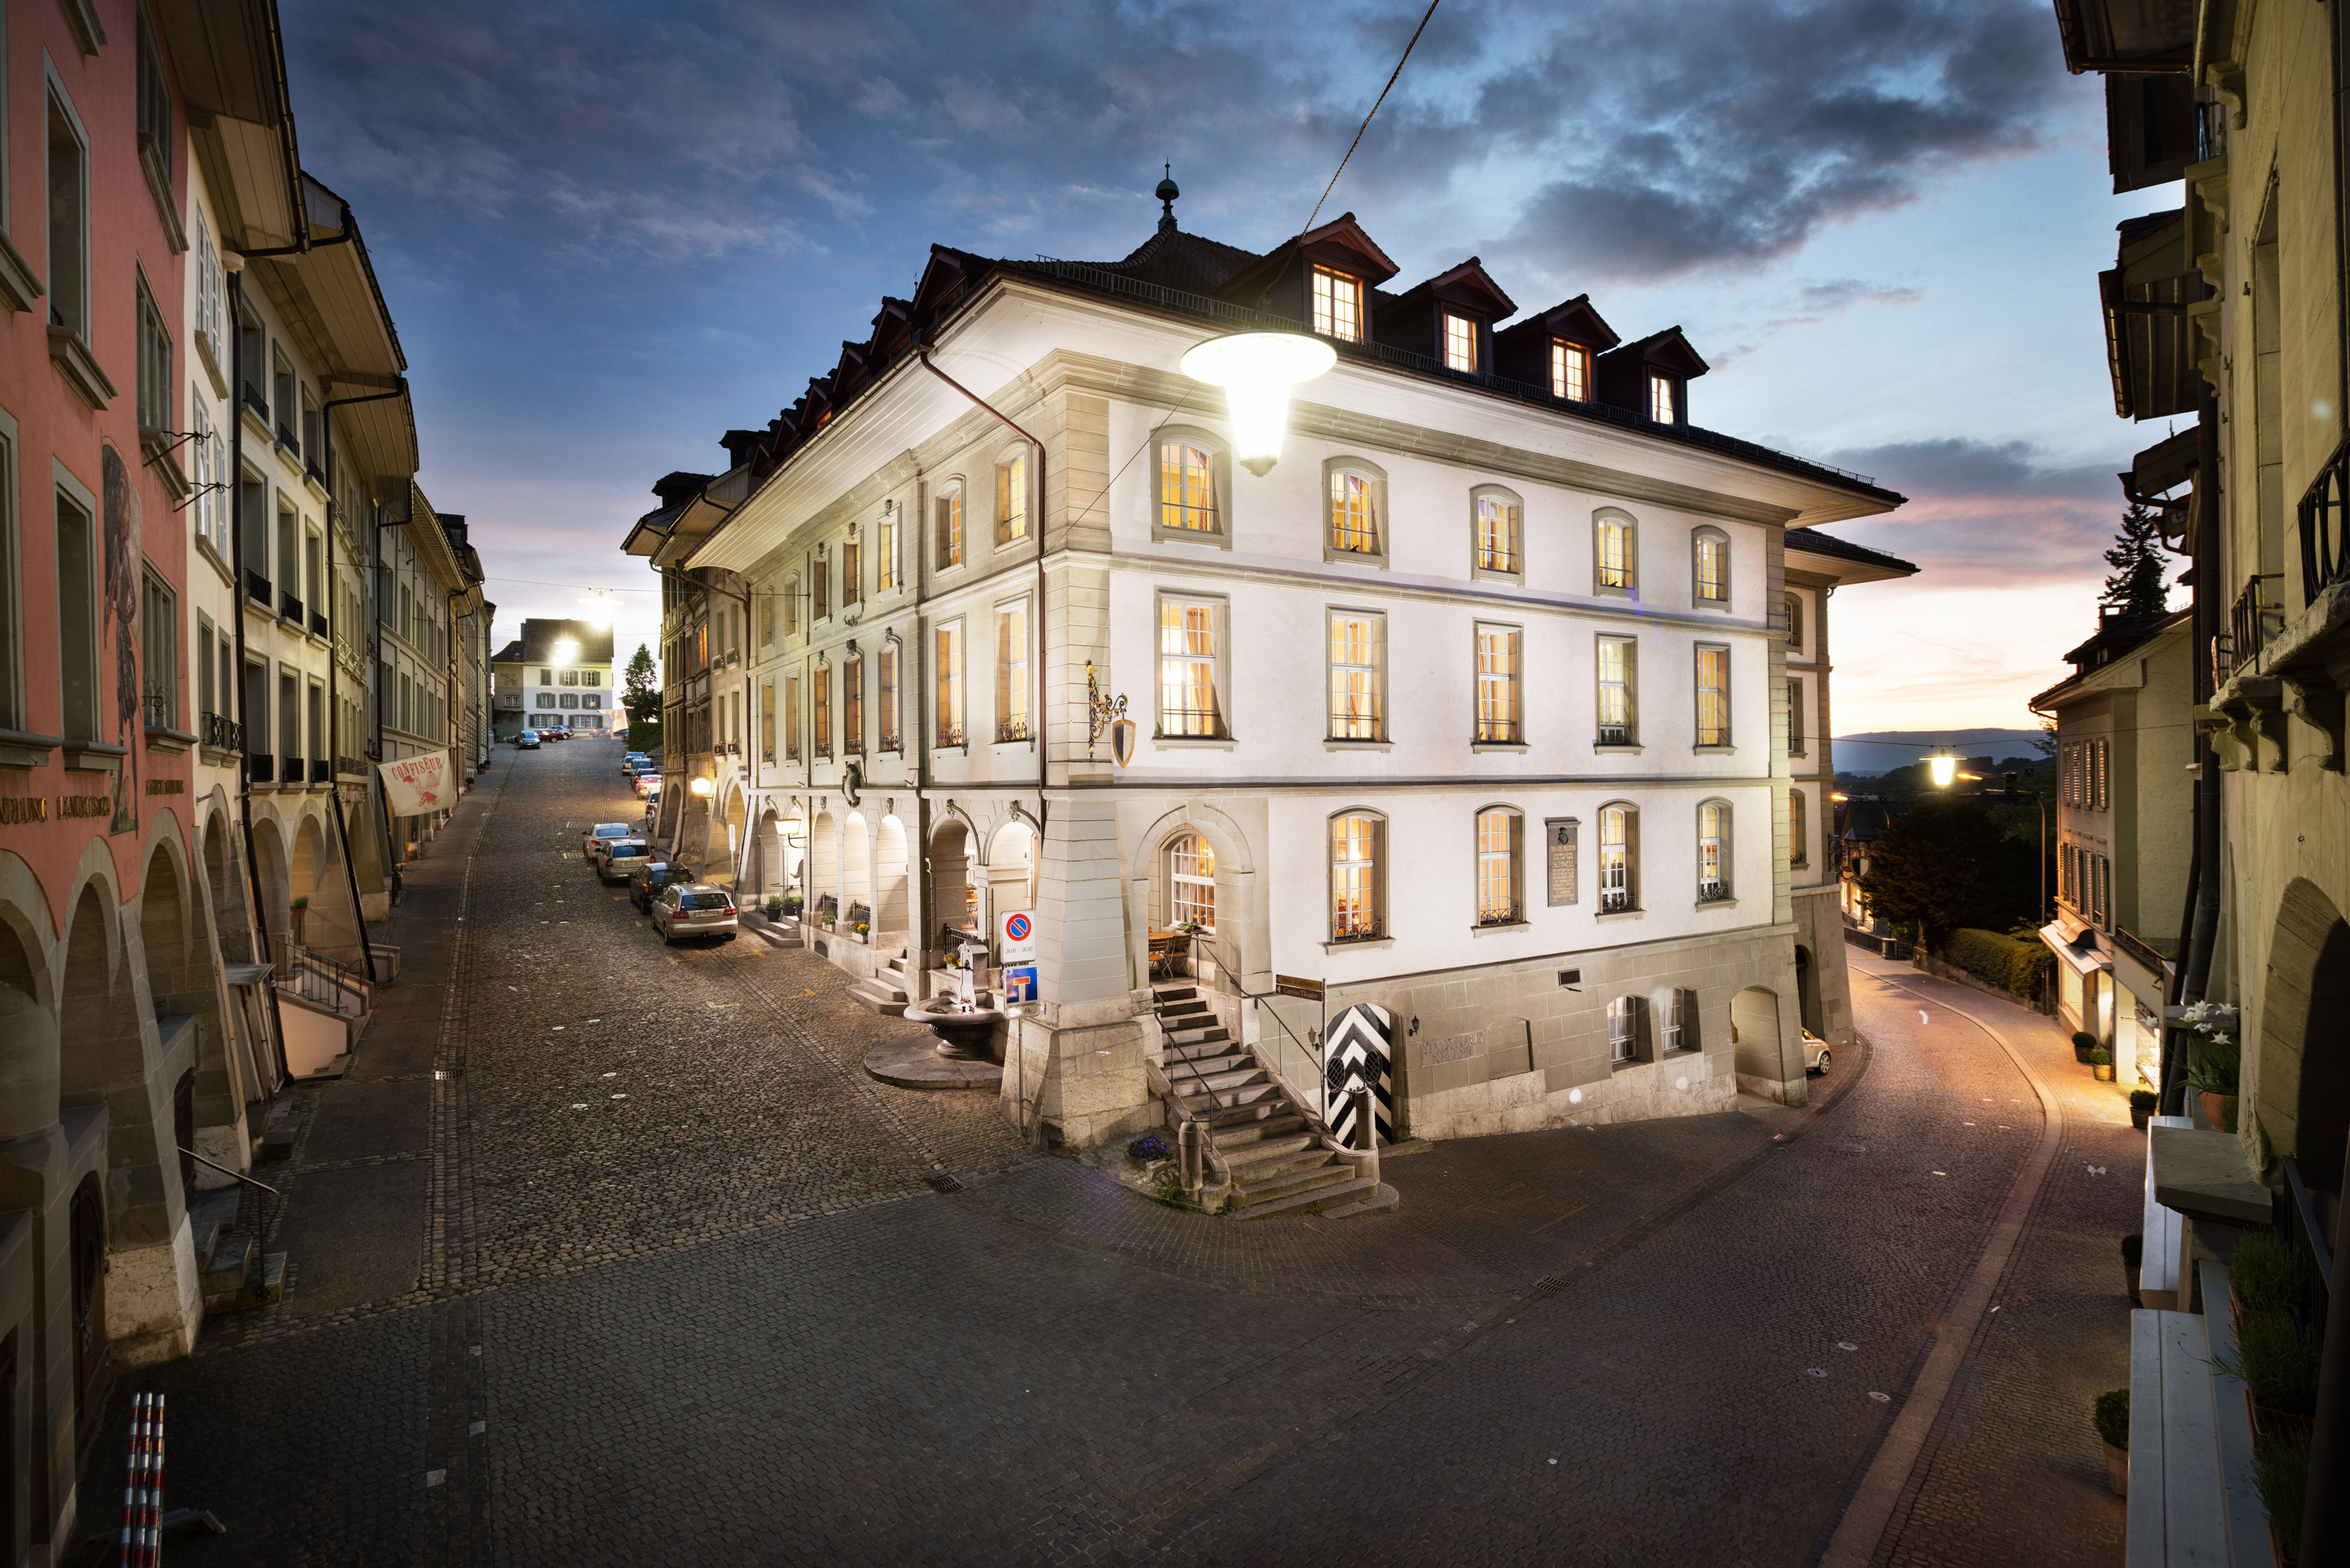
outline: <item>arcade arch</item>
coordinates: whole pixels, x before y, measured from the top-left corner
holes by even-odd
[[[2273,1154],[2293,1156],[2310,1186],[2328,1189],[2344,1177],[2350,1156],[2350,926],[2327,896],[2305,878],[2294,878],[2281,898],[2272,938],[2262,1003],[2254,1096],[2259,1125]]]

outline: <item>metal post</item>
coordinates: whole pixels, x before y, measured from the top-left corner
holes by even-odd
[[[1357,1163],[1357,1173],[1377,1184],[1381,1178],[1376,1131],[1374,1093],[1368,1086],[1354,1089],[1357,1118],[1362,1147],[1368,1158]]]

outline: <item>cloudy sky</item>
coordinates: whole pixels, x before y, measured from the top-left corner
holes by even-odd
[[[1262,251],[1300,226],[1423,10],[1420,0],[1271,5],[1211,0],[822,4],[283,0],[304,162],[356,205],[412,366],[429,495],[473,519],[504,637],[527,615],[578,614],[584,588],[620,589],[622,648],[658,639],[647,575],[615,546],[663,472],[723,468],[722,431],[763,424],[867,331],[881,294],[909,294],[933,240],[992,254],[1116,257],[1149,234],[1161,162],[1173,162],[1186,229]],[[1518,300],[1544,303],[1586,290],[1627,338],[1678,322],[1715,369],[1690,390],[1696,423],[1866,472],[1912,498],[1893,517],[1836,531],[1918,563],[1918,577],[1837,596],[1837,732],[2031,724],[2022,702],[2058,673],[2057,655],[2088,634],[2127,456],[2160,434],[2114,417],[2095,296],[2119,219],[2178,204],[2176,187],[2111,196],[2098,81],[2064,73],[2049,0],[1444,0],[1331,202],[1357,213],[1412,282],[1477,253]]]

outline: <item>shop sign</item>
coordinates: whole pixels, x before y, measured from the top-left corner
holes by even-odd
[[[1550,907],[1570,906],[1577,903],[1577,818],[1545,818],[1544,830],[1546,851],[1547,902]]]
[[[1325,993],[1325,983],[1319,981],[1275,974],[1274,994],[1314,1001],[1323,1000]]]
[[[436,750],[394,762],[387,762],[378,764],[385,788],[388,814],[394,818],[422,815],[445,810],[452,804],[448,752]]]

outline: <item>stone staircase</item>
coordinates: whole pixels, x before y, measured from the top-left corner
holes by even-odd
[[[1154,1007],[1165,1037],[1164,1069],[1173,1096],[1183,1110],[1205,1122],[1217,1159],[1232,1173],[1231,1213],[1243,1220],[1309,1214],[1340,1218],[1393,1209],[1399,1200],[1393,1188],[1353,1176],[1352,1168],[1327,1147],[1321,1125],[1296,1104],[1244,1044],[1232,1039],[1194,986],[1180,983],[1153,987]]]
[[[235,1206],[233,1193],[221,1192],[227,1203],[200,1205],[214,1211],[192,1216],[203,1308],[206,1313],[244,1309],[273,1303],[282,1299],[286,1264],[285,1253],[262,1253],[254,1236],[235,1230]]]
[[[912,985],[910,950],[902,949],[883,962],[880,969],[873,977],[860,981],[849,988],[849,996],[870,1011],[887,1016],[903,1016],[910,1003]]]

